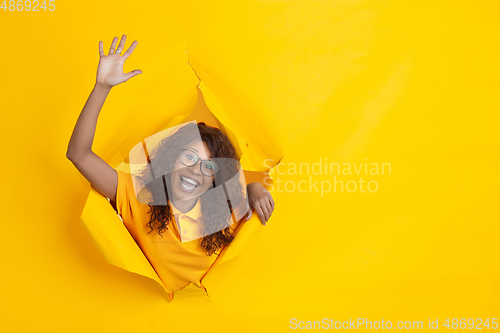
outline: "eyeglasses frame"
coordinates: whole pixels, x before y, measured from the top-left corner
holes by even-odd
[[[184,149],[181,149],[180,159],[182,164],[188,167],[195,166],[199,161],[200,163],[200,170],[204,176],[209,177],[215,176],[215,175],[220,169],[218,165],[214,162],[210,160],[206,159],[202,159],[198,156],[196,152],[190,149],[182,148]],[[195,163],[191,165],[188,165],[183,162],[181,156],[184,151],[189,151],[193,153],[196,157],[197,159]],[[213,163],[217,166],[217,170],[211,175],[206,175],[203,171],[202,165],[204,161],[209,161]]]

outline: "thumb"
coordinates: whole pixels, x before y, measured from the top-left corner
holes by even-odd
[[[247,216],[245,220],[246,221],[247,221],[252,217],[253,211],[252,213],[252,209],[250,206],[248,213],[247,211]]]
[[[129,80],[131,78],[137,75],[142,74],[142,71],[138,69],[137,69],[135,70],[134,70],[130,72],[125,74],[125,80]]]

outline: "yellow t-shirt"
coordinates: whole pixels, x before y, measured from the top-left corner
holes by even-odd
[[[182,289],[193,283],[198,287],[206,290],[201,281],[209,269],[216,264],[218,256],[222,249],[208,257],[200,245],[200,239],[195,239],[197,230],[196,220],[201,217],[201,209],[199,200],[192,210],[184,214],[179,211],[172,204],[171,206],[175,219],[168,224],[167,229],[160,236],[156,228],[152,231],[146,224],[150,221],[149,206],[138,201],[135,194],[131,175],[122,171],[116,170],[118,174],[118,184],[116,196],[116,206],[117,212],[121,217],[124,224],[151,264],[168,291],[170,299],[173,299],[173,293]],[[238,229],[241,222],[236,222],[230,227],[234,230]]]

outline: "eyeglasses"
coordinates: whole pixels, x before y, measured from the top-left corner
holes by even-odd
[[[199,157],[195,152],[189,149],[182,149],[180,157],[182,163],[186,166],[190,167],[195,165],[200,161],[201,161],[200,165],[200,169],[204,176],[210,177],[214,175],[219,169],[218,165],[214,162],[210,160],[204,160]]]

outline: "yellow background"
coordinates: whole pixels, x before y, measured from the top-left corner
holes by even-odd
[[[55,12],[0,11],[0,81],[3,153],[2,162],[2,276],[1,327],[5,332],[94,332],[289,331],[291,318],[302,320],[365,318],[372,320],[423,320],[425,329],[429,319],[500,317],[499,250],[499,73],[499,4],[495,1],[208,1],[173,2],[91,1],[83,2],[55,1]],[[337,162],[342,163],[391,163],[391,175],[366,177],[379,183],[377,193],[365,193],[274,191],[276,209],[267,227],[263,228],[246,252],[212,271],[211,301],[187,296],[168,304],[159,288],[148,279],[108,264],[79,220],[90,186],[65,156],[70,134],[94,83],[98,60],[98,41],[103,40],[106,54],[113,37],[128,34],[127,48],[134,39],[140,43],[126,63],[125,70],[141,69],[144,73],[112,90],[100,115],[93,150],[111,164],[119,163],[123,155],[116,149],[134,146],[138,137],[150,135],[150,131],[193,103],[192,88],[196,85],[189,61],[226,114],[226,120],[265,156],[283,156],[283,172],[293,163]],[[332,181],[332,175],[285,175],[273,175],[284,182]],[[359,177],[342,176],[345,181]]]

